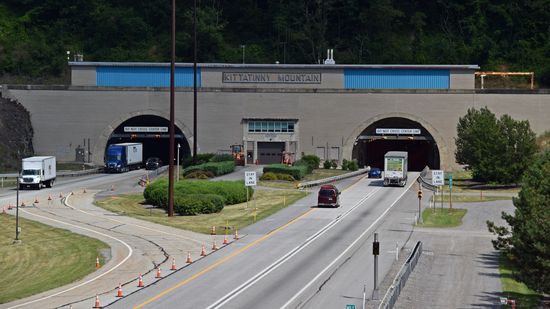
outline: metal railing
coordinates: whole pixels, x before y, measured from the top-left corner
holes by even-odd
[[[380,309],[389,309],[393,308],[396,303],[401,292],[405,287],[405,285],[410,275],[414,269],[422,253],[422,244],[419,240],[415,246],[412,252],[408,256],[406,261],[399,271],[378,307]]]

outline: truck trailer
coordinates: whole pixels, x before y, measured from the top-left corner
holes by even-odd
[[[56,179],[56,158],[53,156],[36,156],[22,159],[22,170],[19,179],[19,189],[31,188],[40,189],[44,186],[50,188],[53,186]]]
[[[407,181],[408,163],[408,152],[393,151],[385,153],[384,160],[384,186],[395,185],[404,187]]]
[[[105,168],[106,172],[126,172],[131,170],[140,168],[143,163],[143,145],[140,143],[120,143],[118,144],[113,144],[109,145],[106,151],[105,162]]]

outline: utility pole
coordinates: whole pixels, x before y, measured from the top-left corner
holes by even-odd
[[[14,243],[20,243],[21,241],[19,238],[20,231],[19,224],[19,214],[18,216],[19,210],[19,192],[20,184],[19,179],[21,175],[21,169],[19,169],[19,172],[17,178],[17,182],[16,205],[16,234],[15,238]]]
[[[194,60],[193,67],[193,99],[193,162],[196,163],[197,149],[197,144],[198,140],[197,135],[197,31],[196,27],[197,21],[197,15],[196,0],[194,0],[193,5],[193,40]]]
[[[175,74],[175,35],[176,29],[175,25],[176,21],[175,16],[175,0],[172,0],[172,18],[171,41],[171,49],[170,84],[170,114],[169,137],[169,178],[168,201],[168,216],[173,217],[174,190],[174,142],[175,144],[174,126],[175,118],[174,120],[175,92],[174,86],[175,80],[174,76]]]

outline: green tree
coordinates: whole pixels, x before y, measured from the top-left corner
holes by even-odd
[[[545,293],[550,292],[550,179],[550,152],[546,151],[538,156],[535,161],[526,172],[522,180],[522,188],[517,198],[512,199],[516,208],[514,214],[502,213],[502,218],[508,223],[509,227],[497,226],[492,221],[487,221],[488,230],[497,235],[497,239],[492,241],[495,248],[508,255],[510,259],[516,266],[517,272],[513,274],[531,289]]]
[[[486,107],[479,110],[471,108],[464,117],[460,117],[457,127],[456,149],[455,156],[458,163],[467,165],[472,171],[473,178],[477,180],[504,183],[512,183],[519,182],[524,172],[532,160],[537,150],[536,136],[530,128],[528,121],[516,121],[506,114],[497,120],[496,116]]]

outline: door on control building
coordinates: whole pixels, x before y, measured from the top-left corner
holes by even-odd
[[[282,163],[282,158],[283,152],[285,149],[285,142],[258,142],[258,158],[260,164],[265,164]]]

